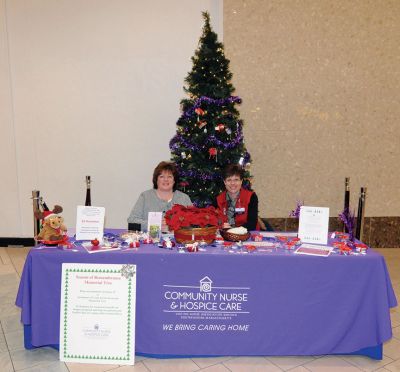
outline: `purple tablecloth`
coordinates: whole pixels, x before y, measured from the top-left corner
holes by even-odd
[[[272,252],[259,252],[247,254],[231,254],[218,247],[208,247],[206,252],[182,254],[150,245],[141,245],[138,251],[119,251],[91,254],[82,250],[75,252],[49,248],[31,251],[27,257],[21,280],[16,303],[22,309],[21,318],[24,325],[30,325],[31,343],[34,347],[59,343],[59,313],[62,263],[131,263],[137,265],[136,342],[136,352],[157,355],[309,355],[349,353],[365,348],[378,346],[392,337],[389,309],[397,304],[384,258],[371,249],[366,256],[350,256],[332,255],[327,258],[297,255],[278,249]]]

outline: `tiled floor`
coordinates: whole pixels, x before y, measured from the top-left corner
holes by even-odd
[[[400,371],[400,308],[391,309],[393,331],[394,337],[384,345],[384,357],[382,361],[375,361],[366,357],[356,356],[295,357],[233,357],[177,359],[157,359],[137,357],[135,366],[128,366],[64,363],[58,362],[58,352],[50,348],[42,348],[34,350],[25,350],[23,344],[23,333],[20,321],[20,310],[14,304],[19,280],[26,256],[30,248],[0,248],[0,372],[23,371],[37,372],[41,371],[52,372],[68,371],[73,372],[96,372],[109,371],[126,372],[130,371],[147,372],[189,372],[193,371],[224,372],[282,371],[303,372],[370,371],[393,372]],[[379,249],[386,259],[397,298],[400,300],[400,249]]]

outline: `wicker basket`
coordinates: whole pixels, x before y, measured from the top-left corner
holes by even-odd
[[[249,232],[245,234],[237,234],[228,232],[228,229],[221,229],[220,232],[221,236],[225,239],[224,240],[236,242],[241,241],[245,241],[249,239],[251,234]]]
[[[210,227],[200,228],[195,228],[181,229],[174,231],[175,241],[182,244],[192,243],[195,241],[204,241],[208,244],[212,243],[215,239],[217,229],[214,225]]]

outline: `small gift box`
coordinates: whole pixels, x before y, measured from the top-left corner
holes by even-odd
[[[365,244],[361,243],[357,243],[355,244],[356,250],[356,251],[362,253],[366,253],[366,252],[368,248],[369,247]]]
[[[175,246],[175,242],[170,240],[171,239],[165,239],[163,242],[163,247],[169,249],[170,249]]]
[[[352,248],[345,243],[343,241],[338,247],[341,255],[348,255],[352,252]]]
[[[129,243],[129,248],[139,248],[140,246],[140,245],[139,241],[133,241]]]
[[[218,244],[223,244],[224,242],[224,238],[223,240],[222,236],[217,236],[215,239],[215,243]]]
[[[296,246],[296,243],[293,241],[288,241],[290,242],[286,242],[284,248],[285,246],[285,249],[289,250],[293,250]]]
[[[191,244],[186,244],[185,246],[188,252],[198,252],[198,244],[199,243],[195,242]]]
[[[261,234],[252,234],[251,237],[252,240],[256,242],[260,242],[264,239],[263,238]]]
[[[250,253],[255,251],[256,250],[256,246],[252,245],[244,245],[244,247],[249,253],[250,251]]]
[[[296,246],[301,245],[301,239],[297,237],[295,237],[290,241],[293,242]]]
[[[332,233],[332,238],[334,239],[345,240],[349,238],[349,234],[342,232],[336,231]]]

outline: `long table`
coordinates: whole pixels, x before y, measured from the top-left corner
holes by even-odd
[[[142,244],[138,250],[131,249],[102,253],[90,254],[80,247],[77,251],[52,248],[32,249],[27,256],[15,305],[21,307],[21,320],[25,327],[25,348],[59,344],[61,269],[63,263],[90,263],[137,264],[136,353],[161,357],[188,355],[193,356],[241,355],[311,355],[356,353],[378,359],[382,358],[382,343],[390,339],[392,335],[389,308],[397,305],[384,257],[370,249],[366,255],[348,256],[333,254],[327,258],[297,255],[282,249],[267,249],[262,252],[245,253],[232,253],[219,246],[207,246],[205,251],[194,253],[180,253],[155,246]]]

